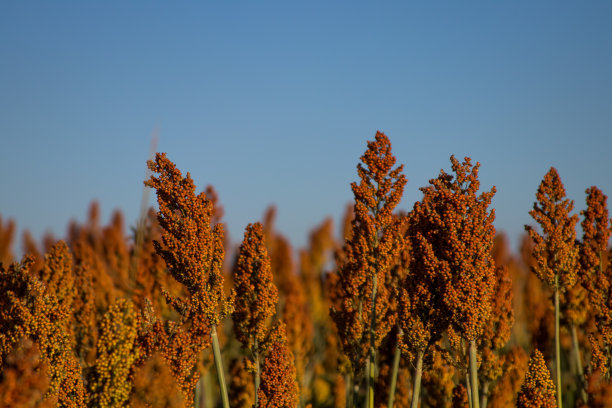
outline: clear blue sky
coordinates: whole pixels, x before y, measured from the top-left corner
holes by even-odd
[[[134,225],[139,209],[151,133],[159,126],[159,148],[184,171],[190,171],[200,189],[212,183],[220,194],[232,240],[240,241],[246,223],[259,220],[269,203],[278,205],[278,229],[299,246],[305,244],[308,231],[329,214],[337,220],[352,197],[349,184],[357,178],[356,164],[377,129],[389,135],[398,161],[404,164],[408,182],[401,208],[408,209],[422,196],[418,189],[443,168],[449,170],[451,154],[480,161],[482,187],[496,186],[497,229],[507,231],[514,244],[531,218],[529,214],[538,184],[551,165],[557,168],[578,210],[584,208],[584,190],[593,184],[612,195],[612,2],[523,1],[519,2],[389,2],[162,2],[4,1],[0,7],[0,214],[40,237],[47,229],[62,238],[70,219],[84,220],[90,201],[99,200],[105,223],[115,207],[125,212],[127,224]]]

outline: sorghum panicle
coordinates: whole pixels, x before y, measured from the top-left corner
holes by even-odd
[[[156,244],[158,252],[166,262],[169,272],[176,280],[186,286],[192,297],[191,302],[201,310],[206,318],[204,324],[217,326],[222,316],[229,310],[223,294],[223,277],[221,273],[224,256],[222,223],[211,228],[211,218],[213,214],[212,202],[208,200],[205,193],[195,194],[195,185],[188,172],[185,178],[164,153],[157,153],[155,161],[148,161],[149,170],[158,173],[158,177],[153,176],[145,182],[146,186],[156,189],[159,207],[158,220],[163,230],[161,243]]]
[[[278,300],[278,290],[274,284],[269,257],[264,238],[263,229],[261,223],[249,224],[246,228],[244,239],[240,247],[234,274],[235,309],[232,315],[236,337],[242,344],[244,348],[253,352],[260,352],[254,348],[256,344],[262,344],[269,330],[270,320],[275,313]]]
[[[259,406],[263,408],[295,408],[299,400],[299,394],[293,355],[289,349],[287,343],[284,324],[280,323],[273,331],[267,355],[262,366],[261,383],[257,392],[258,394]]]
[[[527,373],[524,380],[517,398],[517,408],[553,408],[557,407],[555,387],[551,379],[549,371],[544,361],[542,354],[536,349],[529,360]]]
[[[164,153],[157,153],[155,160],[148,162],[149,170],[158,174],[145,181],[145,185],[156,189],[159,207],[158,220],[162,230],[162,242],[155,242],[156,251],[165,260],[169,273],[188,290],[188,298],[184,299],[163,291],[166,301],[180,316],[180,321],[163,323],[153,318],[144,327],[140,337],[146,353],[159,349],[170,366],[187,400],[192,400],[194,388],[199,376],[197,372],[196,362],[201,351],[211,344],[211,333],[224,317],[232,312],[232,299],[225,299],[222,272],[224,257],[224,233],[222,224],[210,225],[214,211],[212,203],[207,197],[205,193],[195,194],[195,185],[189,174],[185,178]]]
[[[572,286],[576,279],[576,264],[578,256],[578,248],[575,244],[576,236],[575,227],[579,216],[570,214],[574,206],[573,201],[566,198],[565,189],[555,168],[551,167],[539,186],[536,196],[537,200],[529,214],[541,225],[542,235],[530,226],[524,226],[535,244],[533,251],[536,261],[533,270],[537,276],[551,287],[555,287],[555,276],[558,275],[558,284],[560,288]]]
[[[138,321],[136,312],[130,301],[120,298],[105,314],[100,325],[100,335],[97,345],[97,355],[94,378],[90,386],[91,392],[90,403],[100,408],[121,407],[126,405],[133,387],[133,374],[136,363],[140,356],[140,350],[137,343],[137,327]]]

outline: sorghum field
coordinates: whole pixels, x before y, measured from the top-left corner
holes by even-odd
[[[308,246],[298,252],[274,228],[275,210],[271,207],[262,221],[245,225],[243,242],[236,249],[224,236],[222,199],[211,186],[196,186],[187,171],[162,152],[147,164],[152,174],[143,184],[156,191],[158,212],[150,209],[132,231],[127,231],[121,213],[116,212],[109,225],[100,225],[98,207],[93,203],[87,223],[71,225],[63,241],[48,237],[41,245],[25,233],[26,256],[16,260],[12,252],[15,223],[0,218],[0,405],[4,407],[394,407],[612,407],[612,269],[608,244],[611,231],[606,195],[595,186],[587,187],[579,211],[566,196],[561,175],[551,167],[534,193],[533,227],[527,227],[519,254],[513,254],[504,235],[495,231],[491,201],[497,190],[480,188],[478,159],[451,157],[447,168],[432,178],[408,214],[397,210],[407,178],[386,134],[379,133],[364,148],[353,183],[354,202],[339,226],[328,219],[313,227]]]

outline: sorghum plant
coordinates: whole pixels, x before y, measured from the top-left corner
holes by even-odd
[[[416,203],[410,218],[408,234],[412,250],[410,271],[405,281],[406,314],[401,318],[411,323],[405,327],[404,333],[411,331],[405,341],[417,354],[417,369],[419,355],[439,338],[443,330],[448,327],[469,344],[470,385],[473,406],[479,408],[477,366],[477,340],[482,336],[484,324],[489,320],[495,277],[495,265],[491,255],[495,230],[493,225],[494,211],[488,209],[496,187],[477,195],[480,185],[478,178],[479,163],[472,165],[469,157],[462,164],[451,155],[452,169],[455,175],[447,174],[442,170],[438,178],[430,180],[430,186],[421,188],[424,196],[420,203]],[[415,389],[417,384],[417,375],[415,375]],[[413,395],[418,398],[418,390]]]
[[[156,250],[165,261],[170,274],[188,290],[189,298],[184,300],[166,293],[166,301],[181,315],[181,323],[186,326],[182,331],[177,324],[170,325],[168,332],[170,344],[180,349],[195,357],[212,342],[216,365],[224,406],[228,407],[227,394],[218,340],[217,327],[221,320],[231,312],[231,300],[226,299],[223,292],[223,278],[222,273],[224,254],[222,223],[211,228],[211,218],[213,214],[213,206],[204,193],[195,194],[195,185],[189,174],[185,178],[172,162],[164,154],[157,153],[154,161],[148,161],[149,169],[160,176],[152,176],[144,184],[156,190],[159,206],[158,219],[163,230],[162,243],[155,242]],[[194,376],[183,387],[188,400],[193,400],[193,389],[198,378]]]
[[[235,309],[232,315],[236,337],[247,352],[248,361],[250,365],[249,370],[254,374],[255,407],[258,407],[257,392],[259,386],[261,370],[260,366],[264,340],[269,333],[269,326],[276,311],[276,305],[278,301],[278,292],[273,280],[269,258],[264,238],[263,229],[260,223],[247,225],[244,238],[239,250],[239,254],[234,274]]]
[[[35,278],[29,269],[32,262],[26,258],[21,264],[13,264],[7,269],[0,265],[1,300],[2,312],[0,319],[0,326],[3,330],[0,336],[1,356],[3,360],[21,337],[29,337],[38,345],[42,362],[48,366],[50,383],[45,397],[57,399],[57,407],[79,408],[85,406],[85,391],[81,376],[81,368],[72,349],[72,332],[70,328],[71,317],[70,312],[72,299],[68,292],[61,293],[59,297],[42,282]],[[71,274],[71,257],[65,244],[60,241],[45,258],[45,269],[50,277],[62,276],[66,277]]]
[[[562,406],[561,372],[559,326],[559,293],[566,288],[573,286],[576,280],[576,264],[578,256],[578,248],[575,243],[576,237],[575,226],[578,220],[578,215],[569,215],[573,208],[573,201],[565,198],[565,190],[557,171],[554,167],[551,167],[541,183],[536,194],[537,200],[529,214],[541,225],[543,234],[541,235],[530,226],[524,226],[535,244],[533,251],[536,262],[532,269],[539,278],[553,288],[554,292],[555,318],[555,363],[556,369],[557,403],[559,408]]]
[[[389,312],[391,288],[386,285],[391,269],[401,247],[399,237],[400,222],[392,216],[392,212],[401,199],[406,180],[405,176],[401,173],[403,166],[394,167],[396,160],[391,151],[391,143],[384,133],[376,132],[375,141],[368,141],[368,148],[357,167],[361,183],[351,183],[355,199],[355,217],[352,222],[351,239],[345,242],[344,251],[346,259],[337,269],[338,278],[336,292],[337,296],[340,301],[338,307],[332,309],[332,317],[336,323],[344,352],[351,361],[354,373],[363,373],[367,361],[366,377],[367,389],[367,406],[372,407],[374,402],[374,384],[376,357],[376,351],[383,339],[395,323],[395,315]]]

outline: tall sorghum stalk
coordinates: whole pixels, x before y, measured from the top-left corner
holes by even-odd
[[[260,384],[262,347],[264,341],[269,332],[269,327],[271,319],[275,313],[278,300],[277,288],[274,284],[270,264],[270,260],[265,243],[262,225],[258,223],[247,225],[244,238],[239,250],[239,254],[234,273],[235,310],[232,315],[236,337],[247,352],[248,361],[250,365],[249,370],[253,372],[254,378],[254,407],[258,407],[257,392]]]
[[[557,394],[557,407],[562,408],[561,360],[559,330],[560,321],[559,312],[559,293],[564,289],[573,286],[576,280],[576,264],[578,256],[578,248],[575,243],[576,236],[575,227],[578,220],[578,215],[569,216],[573,206],[573,201],[565,198],[565,189],[555,168],[551,168],[542,181],[536,194],[537,200],[530,214],[540,225],[542,230],[542,236],[530,226],[524,226],[535,244],[532,252],[537,262],[532,268],[537,276],[553,288],[554,292],[555,320],[555,359]]]
[[[400,246],[399,233],[400,221],[391,214],[401,198],[406,181],[405,176],[401,173],[403,166],[393,167],[396,161],[391,152],[391,145],[388,138],[382,132],[376,132],[375,141],[369,141],[367,150],[361,158],[362,163],[358,164],[359,184],[355,183],[351,185],[355,198],[355,217],[352,223],[351,239],[345,242],[344,251],[345,259],[338,267],[337,287],[334,289],[339,300],[339,306],[332,309],[332,317],[336,323],[344,352],[351,361],[354,373],[359,374],[365,372],[367,388],[366,406],[372,407],[374,402],[374,383],[376,367],[376,350],[395,323],[395,315],[389,311],[390,289],[387,284],[391,268],[396,260]]]
[[[170,274],[188,290],[189,298],[185,300],[173,296],[165,292],[166,300],[181,316],[180,325],[172,324],[167,331],[168,341],[165,354],[170,355],[172,350],[189,350],[190,358],[197,357],[202,350],[212,343],[223,405],[227,408],[229,404],[217,333],[217,327],[222,319],[231,313],[232,300],[224,297],[222,269],[224,254],[223,240],[224,236],[222,223],[211,226],[211,219],[214,213],[213,205],[205,193],[195,194],[195,186],[189,174],[184,177],[171,161],[163,154],[157,153],[154,161],[149,161],[148,166],[158,177],[153,176],[144,184],[156,189],[159,207],[158,220],[163,230],[161,243],[155,242],[156,250],[165,261]],[[198,378],[192,375],[195,366],[184,367],[184,361],[175,361],[175,373],[186,380],[183,387],[188,400],[193,400],[193,390]]]

